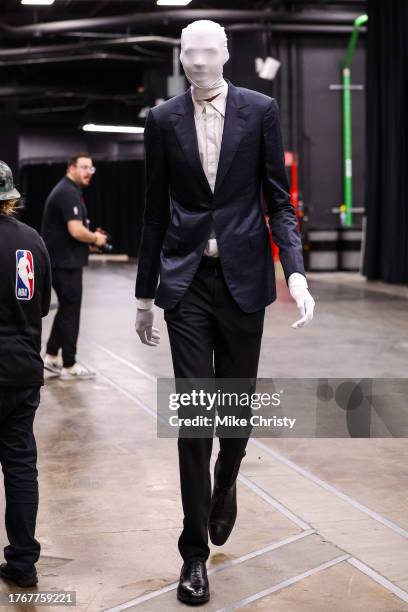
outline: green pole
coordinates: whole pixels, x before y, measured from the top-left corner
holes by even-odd
[[[368,21],[368,16],[364,14],[357,17],[354,22],[354,28],[350,38],[343,64],[342,73],[343,97],[343,179],[344,203],[341,209],[342,214],[341,217],[343,225],[349,228],[352,224],[352,125],[351,118],[352,114],[351,109],[351,73],[350,68],[356,47],[360,31],[360,27]]]

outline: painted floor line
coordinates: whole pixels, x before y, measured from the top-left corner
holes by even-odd
[[[125,358],[112,351],[99,343],[85,335],[87,343],[92,344],[105,353],[111,357],[112,357],[123,364],[127,366],[134,371],[140,374],[150,380],[156,383],[157,378],[146,371]]]
[[[303,530],[308,530],[312,527],[304,521],[287,508],[277,500],[271,496],[265,491],[242,474],[238,474],[238,480],[242,482],[255,493],[260,497],[283,514],[294,523]]]
[[[105,381],[129,399],[135,403],[144,411],[151,416],[156,419],[157,415],[156,411],[152,409],[146,404],[140,400],[134,395],[116,383],[110,378],[94,368],[92,365],[92,367],[81,359],[81,363],[86,367],[95,371],[97,376],[101,379]]]
[[[321,479],[284,456],[268,447],[268,446],[256,439],[250,438],[249,443],[257,446],[274,458],[297,472],[306,478],[340,498],[367,515],[374,520],[397,533],[403,537],[408,539],[408,530],[405,529],[362,504],[353,498],[342,492],[334,486]],[[112,351],[108,353],[114,358],[122,362],[135,368],[135,366]],[[151,379],[151,376],[140,369],[137,370],[143,373]],[[107,351],[103,346],[91,341],[96,345]],[[148,412],[152,409],[147,408]]]
[[[286,538],[285,539],[262,548],[251,552],[236,559],[231,560],[210,569],[208,572],[209,576],[225,569],[242,563],[287,545],[311,535],[316,534],[315,529],[310,529]]]
[[[227,561],[207,571],[209,576],[220,572],[228,568],[235,566],[262,555],[277,549],[316,533],[313,529],[308,530],[262,548],[232,560]],[[175,582],[164,587],[128,601],[111,608],[106,609],[105,612],[120,612],[133,606],[139,605],[154,598],[158,597],[168,592],[177,588],[179,582]]]
[[[277,460],[286,465],[311,481],[340,498],[378,522],[397,533],[403,537],[408,539],[408,530],[405,529],[362,504],[353,498],[342,492],[334,486],[321,479],[299,465],[273,450],[263,443],[256,439],[250,438],[249,443],[257,446],[262,449]],[[134,368],[135,366],[112,351],[108,353],[114,358]],[[106,352],[109,350],[93,341],[92,342]],[[151,380],[151,375],[138,368],[139,373],[144,373]]]
[[[238,479],[246,486],[270,505],[275,508],[300,528],[303,530],[310,530],[311,526],[299,518],[281,503],[266,492],[260,487],[241,474],[238,474]],[[98,371],[82,360],[84,366],[94,370],[101,379],[106,381],[117,390],[123,394],[129,399],[135,403],[148,414],[156,419],[157,417],[157,413],[131,393],[116,383],[110,378]]]
[[[329,491],[366,514],[378,522],[407,538],[408,531],[377,513],[362,504],[316,476],[282,455],[271,449],[266,445],[258,440],[252,438],[249,442],[262,449],[277,460],[286,465],[323,488]],[[239,479],[255,493],[281,512],[301,528],[305,530],[300,536],[309,535],[310,532],[314,533],[310,526],[254,483],[240,473]],[[355,558],[346,555],[348,562],[404,601],[408,603],[408,593],[373,570],[367,565]],[[98,375],[131,400],[151,416],[157,419],[157,413],[132,394],[106,376],[98,372]],[[177,582],[160,590],[160,595],[177,587]],[[108,612],[125,609],[132,605],[123,604],[126,608],[120,607],[110,608]],[[232,607],[221,610],[232,610],[237,608]],[[116,353],[112,353],[113,357],[117,359]],[[151,593],[146,596],[150,598]],[[271,589],[276,589],[277,585]],[[238,607],[246,604],[242,603]],[[144,371],[137,369],[142,373]]]
[[[380,574],[355,557],[351,557],[346,561],[371,578],[373,580],[382,586],[395,595],[403,601],[408,603],[408,593]]]
[[[267,596],[302,580],[310,576],[342,562],[348,559],[350,555],[342,555],[332,560],[319,565],[311,569],[279,583],[269,588],[237,601],[232,604],[231,605],[217,610],[217,612],[230,612]]]
[[[273,450],[263,443],[258,440],[251,438],[250,443],[263,450],[275,459],[291,468],[303,476],[341,499],[367,515],[374,520],[397,533],[405,538],[408,538],[408,531],[369,508],[341,491],[334,486],[321,479],[292,461],[288,459],[279,453]]]

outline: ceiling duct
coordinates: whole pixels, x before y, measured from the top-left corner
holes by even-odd
[[[162,60],[156,58],[152,58],[144,56],[134,56],[127,54],[123,54],[100,52],[94,52],[89,54],[65,55],[50,56],[37,58],[27,57],[27,53],[22,57],[6,60],[0,59],[0,67],[15,66],[36,65],[56,63],[65,63],[83,61],[106,60],[125,62],[134,62],[138,63],[143,62],[161,62]]]
[[[179,45],[180,41],[178,38],[173,38],[158,36],[127,36],[129,37],[117,38],[110,40],[103,40],[79,43],[73,43],[57,45],[49,45],[30,47],[23,47],[4,49],[0,49],[0,58],[13,58],[21,56],[28,56],[61,53],[75,52],[109,47],[130,46],[139,44],[154,43],[172,47]]]
[[[157,11],[148,13],[135,13],[124,15],[67,20],[32,24],[21,26],[12,26],[0,22],[0,32],[13,37],[24,37],[51,34],[62,34],[79,30],[118,29],[132,26],[148,26],[168,24],[182,24],[199,19],[211,19],[222,23],[257,22],[264,21],[277,23],[298,24],[350,24],[359,14],[354,11],[347,12],[325,11],[308,11],[307,14],[295,13],[274,12],[269,10],[223,10],[191,9],[189,10]]]
[[[354,24],[348,25],[333,25],[329,24],[325,25],[305,24],[254,24],[256,23],[247,24],[234,24],[225,28],[227,32],[252,31],[268,31],[292,34],[347,34],[352,32],[354,28]],[[360,30],[361,34],[366,32],[366,28],[362,27]]]

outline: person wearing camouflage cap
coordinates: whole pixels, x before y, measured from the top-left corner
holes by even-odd
[[[13,214],[20,195],[14,184],[12,172],[7,164],[0,160],[0,463],[3,469],[6,501],[5,514],[6,531],[9,543],[4,549],[5,563],[0,564],[0,578],[24,588],[34,586],[38,580],[35,566],[40,554],[40,544],[35,537],[36,519],[38,504],[37,454],[33,426],[34,418],[40,399],[40,388],[44,381],[44,366],[40,355],[42,318],[48,313],[51,293],[51,270],[49,256],[44,242],[35,230],[16,219]]]
[[[14,185],[13,175],[11,170],[9,166],[4,162],[0,160],[0,202],[6,202],[18,200],[22,197]]]

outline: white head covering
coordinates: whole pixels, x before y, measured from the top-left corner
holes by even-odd
[[[182,30],[180,59],[186,76],[192,86],[194,98],[200,100],[210,98],[221,92],[225,83],[223,76],[223,67],[229,58],[227,39],[224,28],[214,21],[206,20],[199,20],[191,23]]]

